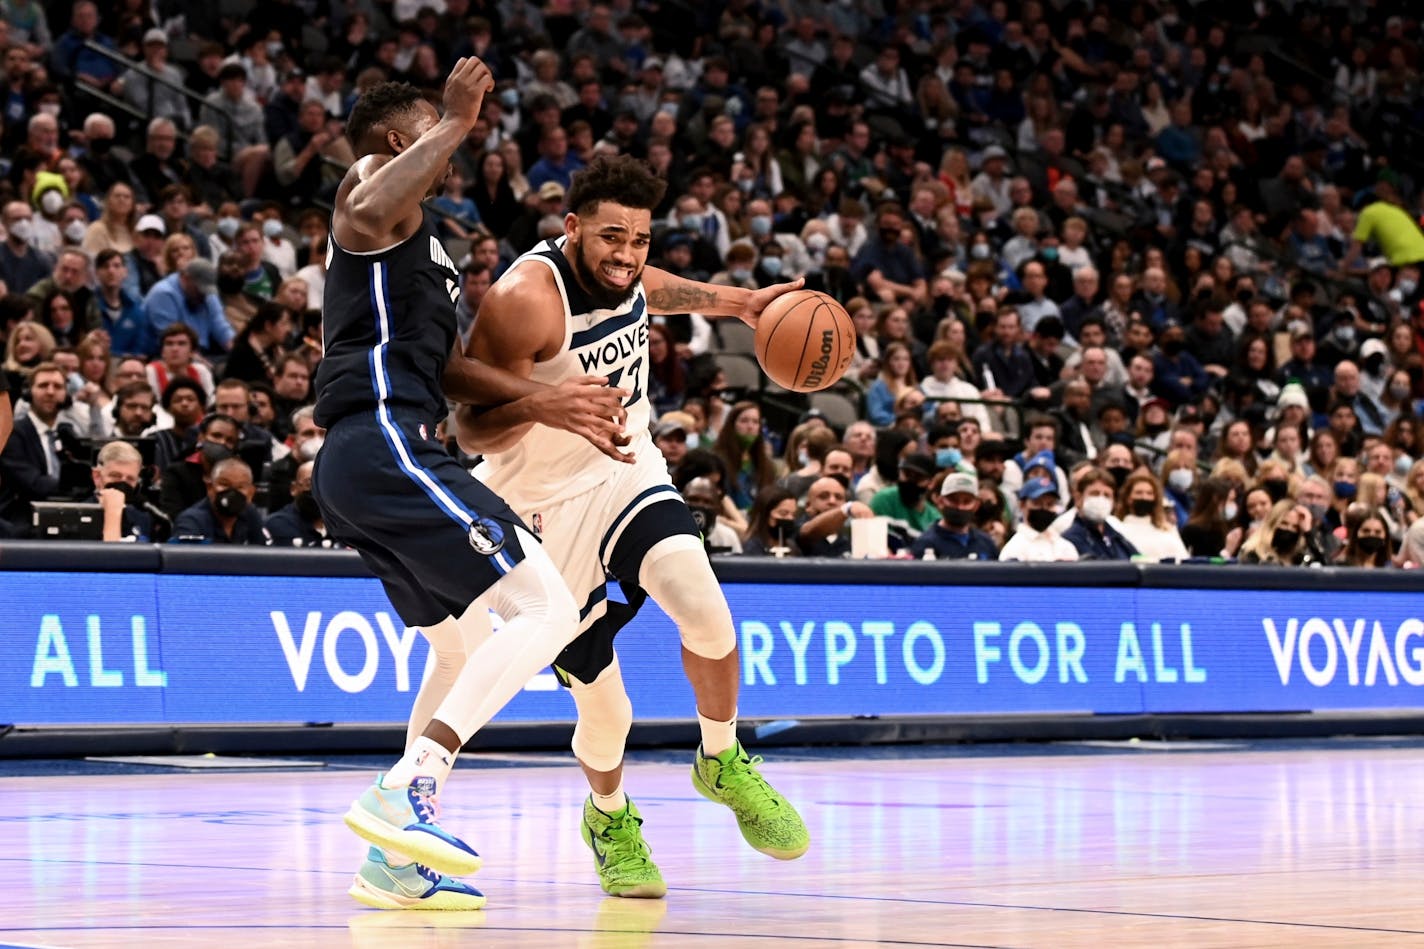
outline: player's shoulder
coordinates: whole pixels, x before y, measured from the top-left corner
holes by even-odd
[[[554,269],[535,255],[526,255],[516,260],[493,284],[487,292],[481,303],[482,308],[488,305],[492,299],[498,304],[515,303],[525,306],[547,295],[557,302],[559,294]]]

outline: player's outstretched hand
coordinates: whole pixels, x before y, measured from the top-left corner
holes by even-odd
[[[582,376],[570,379],[535,396],[537,421],[547,426],[567,431],[583,438],[608,457],[623,463],[632,463],[635,459],[633,454],[624,450],[631,440],[625,432],[627,413],[622,402],[633,394],[628,390],[609,386],[607,376]]]
[[[494,80],[488,67],[478,57],[461,57],[447,78],[443,95],[444,113],[446,117],[464,123],[466,128],[472,128],[480,113],[484,96],[494,88]]]
[[[782,294],[801,289],[804,285],[804,278],[798,278],[793,281],[772,285],[752,292],[742,313],[738,314],[739,318],[754,329],[757,325],[760,315],[767,305]]]

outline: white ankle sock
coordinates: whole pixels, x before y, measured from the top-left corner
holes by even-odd
[[[382,786],[389,789],[407,787],[417,776],[430,776],[435,778],[437,791],[443,788],[453,766],[456,755],[429,738],[421,736],[412,743],[403,756],[387,773],[382,781]]]
[[[702,753],[708,757],[713,757],[736,745],[736,716],[726,722],[719,722],[706,718],[699,711],[698,720],[701,732]]]
[[[605,814],[613,814],[622,810],[627,806],[628,800],[621,780],[613,792],[607,795],[602,795],[595,791],[591,795],[592,802],[596,808]]]

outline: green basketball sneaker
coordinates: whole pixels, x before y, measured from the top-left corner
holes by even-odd
[[[705,757],[699,745],[692,770],[692,782],[696,790],[708,799],[726,806],[733,811],[744,839],[756,850],[778,859],[789,860],[802,856],[810,847],[809,832],[798,813],[756,770],[763,760],[760,756],[748,757],[739,742],[715,757]]]
[[[584,841],[593,851],[602,889],[608,894],[615,897],[659,899],[665,896],[667,889],[658,869],[651,859],[651,851],[641,833],[642,818],[630,799],[623,811],[610,815],[598,810],[590,797],[585,800],[581,830]]]

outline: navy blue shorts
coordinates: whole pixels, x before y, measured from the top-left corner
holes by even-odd
[[[331,535],[354,549],[383,584],[393,606],[407,626],[427,626],[463,613],[470,604],[524,558],[514,526],[525,527],[503,500],[460,466],[434,438],[435,422],[423,413],[393,409],[346,415],[330,428],[313,470],[313,493]]]

